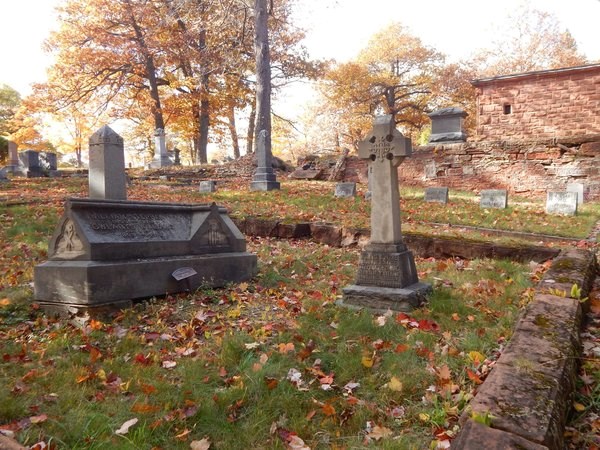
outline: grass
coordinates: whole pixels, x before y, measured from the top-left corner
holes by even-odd
[[[19,297],[5,291],[10,302],[0,309],[0,335],[3,357],[0,367],[0,425],[17,430],[17,438],[27,446],[44,439],[60,448],[189,448],[190,442],[208,437],[214,448],[285,448],[285,439],[295,432],[310,448],[360,448],[368,444],[381,448],[426,448],[440,429],[451,430],[475,385],[465,369],[481,374],[484,361],[473,359],[473,352],[493,360],[498,343],[506,339],[531,283],[528,267],[510,262],[485,260],[456,264],[454,260],[417,262],[423,278],[437,285],[427,307],[412,314],[375,318],[371,314],[342,309],[333,304],[342,287],[354,280],[357,252],[320,246],[312,243],[255,239],[249,244],[261,262],[260,276],[251,282],[223,289],[201,290],[193,294],[173,296],[141,304],[106,321],[90,321],[82,328],[47,318],[30,305],[31,292]],[[122,437],[113,432],[134,416],[140,421]],[[391,433],[388,437],[378,437],[381,430]],[[15,326],[14,317],[27,318]],[[450,379],[439,376],[446,369]],[[176,364],[166,369],[165,360]]]
[[[259,256],[259,275],[253,281],[220,289],[202,289],[190,294],[173,295],[139,304],[106,320],[90,320],[77,326],[67,321],[45,317],[32,302],[32,267],[46,258],[46,246],[60,214],[63,196],[85,193],[85,179],[36,180],[7,188],[6,201],[28,201],[31,205],[0,206],[2,251],[0,264],[0,428],[14,430],[19,441],[29,446],[41,441],[66,449],[190,448],[191,441],[208,438],[212,448],[286,448],[296,435],[312,448],[428,448],[433,441],[443,440],[457,430],[457,419],[511,332],[518,312],[529,299],[531,285],[537,278],[529,266],[506,261],[417,260],[420,279],[434,284],[434,291],[426,307],[413,313],[378,316],[339,308],[335,303],[343,286],[354,282],[358,250],[325,247],[309,241],[280,241],[262,238],[249,239],[249,249]],[[168,189],[136,183],[130,191],[130,199],[194,203],[216,201],[238,214],[292,221],[334,221],[345,226],[366,226],[370,207],[362,198],[342,199],[333,198],[333,183],[283,183],[282,191],[265,193],[222,187],[213,195],[201,195],[192,187],[173,186]],[[598,216],[598,204],[587,205],[578,217],[545,216],[538,202],[516,203],[507,210],[480,211],[472,195],[460,194],[447,206],[424,204],[419,190],[402,190],[403,229],[422,227],[424,221],[467,224],[489,223],[495,227],[525,224],[534,231],[556,223],[551,234],[568,233],[573,237],[587,233]],[[139,421],[121,436],[114,432],[132,417]]]

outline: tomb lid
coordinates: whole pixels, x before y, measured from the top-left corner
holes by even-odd
[[[468,114],[462,109],[458,107],[447,107],[449,108],[444,108],[436,110],[431,113],[428,114],[429,118],[443,116],[448,116],[457,115],[462,117],[466,117]]]

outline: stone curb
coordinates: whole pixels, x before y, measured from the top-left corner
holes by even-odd
[[[554,261],[537,287],[533,298],[521,315],[509,344],[461,418],[463,428],[451,447],[460,450],[493,449],[541,449],[562,450],[564,446],[564,428],[572,403],[581,343],[579,334],[583,315],[582,304],[579,299],[572,297],[571,288],[575,284],[581,289],[579,297],[587,298],[597,272],[597,263],[594,253],[579,249],[569,249],[561,253]],[[475,421],[470,417],[485,417],[491,418],[491,425],[487,427]]]
[[[483,258],[505,258],[527,262],[531,261],[542,262],[557,257],[561,250],[538,246],[513,246],[493,244],[466,240],[459,240],[447,237],[431,236],[404,232],[403,237],[405,243],[415,255],[426,258],[431,257],[439,258],[458,257],[466,259]],[[348,228],[333,224],[320,222],[287,224],[274,219],[268,219],[253,217],[239,218],[231,217],[242,233],[249,236],[272,237],[285,239],[294,238],[310,238],[318,242],[332,247],[363,246],[368,242],[370,235],[369,229],[361,228]]]

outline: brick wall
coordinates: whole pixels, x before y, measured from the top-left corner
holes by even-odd
[[[520,74],[474,81],[473,84],[478,91],[478,105],[477,135],[475,139],[479,141],[557,138],[590,134],[600,134],[600,64],[593,65]],[[510,105],[511,113],[505,113],[505,105]]]
[[[594,136],[566,138],[560,140],[499,142],[472,142],[418,147],[413,150],[413,155],[405,159],[399,169],[400,180],[402,185],[423,187],[442,186],[474,192],[493,188],[506,189],[510,192],[544,198],[547,191],[563,191],[568,183],[583,183],[587,191],[586,197],[591,200],[600,201],[600,134]],[[366,162],[352,156],[347,162],[344,178],[347,181],[358,181],[366,183]]]

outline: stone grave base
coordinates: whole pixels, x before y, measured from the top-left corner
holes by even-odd
[[[110,306],[117,307],[128,307],[133,299],[139,299],[196,289],[202,286],[219,287],[231,282],[235,283],[250,279],[257,273],[257,256],[250,253],[240,252],[235,253],[167,257],[118,261],[80,261],[74,260],[60,261],[52,260],[36,266],[34,270],[34,299],[48,312],[57,312],[67,314],[73,310],[93,312]],[[185,279],[178,281],[171,275],[174,271],[183,268],[192,268],[197,274]]]
[[[343,298],[337,302],[338,305],[354,309],[365,309],[377,313],[384,313],[389,310],[396,311],[408,312],[423,305],[426,301],[427,296],[433,291],[431,285],[424,283],[418,282],[403,288],[393,288],[363,285],[349,285],[343,289]]]

